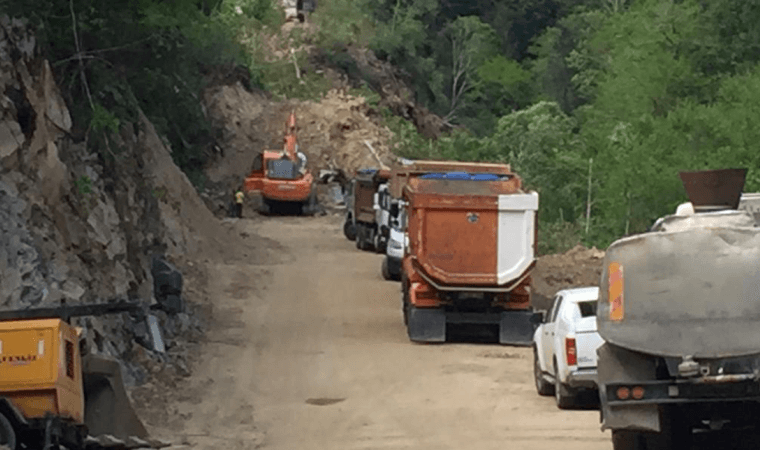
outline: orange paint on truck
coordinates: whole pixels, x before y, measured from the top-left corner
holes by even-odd
[[[269,162],[285,159],[294,163],[298,163],[295,113],[291,113],[286,122],[286,129],[282,151],[266,150],[256,156],[251,171],[244,181],[244,190],[246,194],[255,193],[262,195],[264,199],[282,202],[307,202],[314,191],[314,179],[312,174],[307,170],[295,178],[277,178],[269,169]]]
[[[442,303],[441,298],[430,300],[430,293],[438,291],[433,285],[465,291],[469,289],[485,289],[503,293],[496,296],[495,302],[504,309],[530,309],[530,273],[536,263],[532,262],[518,277],[501,284],[498,279],[499,225],[500,210],[499,196],[524,193],[521,188],[521,179],[511,172],[509,165],[442,162],[433,162],[427,166],[456,171],[470,171],[474,173],[487,173],[510,176],[507,180],[490,181],[446,180],[411,177],[406,180],[402,194],[408,203],[408,222],[409,250],[403,261],[402,266],[410,285],[410,300],[418,307],[439,307]],[[535,250],[535,231],[530,246]],[[423,170],[424,164],[417,163],[416,170]],[[416,298],[427,298],[424,302],[415,302]]]

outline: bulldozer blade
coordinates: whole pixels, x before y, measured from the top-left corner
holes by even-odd
[[[531,319],[534,314],[532,311],[507,311],[501,313],[501,318],[499,326],[499,343],[502,344],[518,346],[528,346],[532,345],[533,337],[536,327]]]
[[[141,438],[148,438],[148,433],[144,425],[136,414],[126,393],[123,382],[120,365],[115,359],[97,355],[88,355],[82,358],[83,382],[85,401],[85,423],[91,436],[110,435],[122,440],[134,436]]]
[[[410,340],[417,342],[445,342],[446,338],[446,313],[441,309],[427,309],[411,307],[409,311],[407,330]]]

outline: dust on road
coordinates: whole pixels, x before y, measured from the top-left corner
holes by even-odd
[[[381,280],[379,255],[359,251],[340,234],[340,218],[330,216],[319,218],[259,218],[236,222],[240,232],[269,238],[280,243],[279,256],[269,265],[248,265],[241,261],[213,266],[209,288],[217,321],[192,380],[187,399],[176,412],[186,418],[182,440],[196,448],[248,449],[259,445],[268,449],[505,449],[611,449],[609,432],[600,432],[598,410],[559,411],[551,398],[537,396],[532,379],[531,349],[479,344],[420,345],[408,342],[401,317],[399,284]]]

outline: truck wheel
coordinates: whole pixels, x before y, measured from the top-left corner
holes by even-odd
[[[409,297],[409,284],[406,276],[402,275],[402,281],[401,285],[402,295],[402,311],[404,323],[405,326],[408,326],[409,306],[410,306]]]
[[[363,227],[357,227],[356,240],[356,248],[360,250],[364,250],[365,246],[365,233],[363,229]]]
[[[648,450],[644,440],[642,432],[627,430],[612,430],[612,442],[614,450]]]
[[[262,199],[258,209],[259,213],[266,216],[271,214],[271,206],[269,202],[265,199]]]
[[[7,447],[12,450],[16,450],[16,434],[9,420],[2,414],[0,414],[0,445]]]
[[[651,432],[645,432],[641,433],[641,438],[647,450],[668,450],[676,448],[692,448],[692,432],[691,425],[685,420],[686,416],[680,411],[673,407],[666,406],[660,406],[660,418],[661,432],[657,433]]]
[[[392,277],[389,270],[388,261],[387,257],[385,257],[382,262],[381,271],[382,275],[385,280],[392,280]]]
[[[550,383],[545,380],[543,376],[543,372],[541,368],[536,348],[534,346],[533,350],[534,358],[534,376],[535,384],[538,394],[542,396],[549,396],[554,394],[554,386]]]
[[[555,367],[555,381],[554,388],[555,400],[558,408],[563,409],[569,409],[575,406],[575,395],[569,386],[567,386],[561,382],[558,372]]]
[[[343,232],[346,238],[350,241],[355,241],[357,237],[356,232],[356,228],[354,224],[349,221],[346,221],[343,226]]]

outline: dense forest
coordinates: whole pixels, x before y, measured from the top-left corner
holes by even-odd
[[[385,0],[365,3],[364,10],[377,30],[369,45],[382,57],[402,68],[413,82],[417,99],[458,127],[455,132],[431,144],[409,133],[404,142],[405,155],[509,162],[540,195],[544,251],[581,241],[602,246],[623,235],[646,230],[658,216],[672,212],[679,202],[687,200],[678,175],[678,171],[738,167],[749,167],[746,191],[760,190],[760,133],[755,125],[760,121],[760,3],[725,0],[513,0],[509,1],[431,0]]]
[[[760,190],[759,160],[760,132],[755,130],[760,114],[760,3],[717,0],[322,0],[310,19],[320,31],[308,42],[329,55],[349,46],[367,47],[398,68],[415,92],[416,100],[443,118],[451,132],[431,142],[418,134],[410,123],[388,116],[388,123],[396,132],[400,152],[403,156],[509,162],[540,195],[542,251],[561,249],[578,242],[604,246],[619,236],[645,230],[659,216],[672,211],[685,197],[677,172],[708,168],[749,167],[746,191]],[[276,94],[307,97],[325,86],[316,71],[306,71],[305,81],[292,78],[289,61],[277,63],[264,58],[261,31],[278,27],[284,20],[275,0],[0,0],[0,11],[25,18],[37,28],[37,37],[71,106],[77,133],[106,159],[119,156],[108,137],[124,122],[133,122],[138,105],[172,144],[175,159],[197,185],[203,185],[202,167],[216,139],[198,100],[204,86],[216,77],[243,71],[247,84]]]

